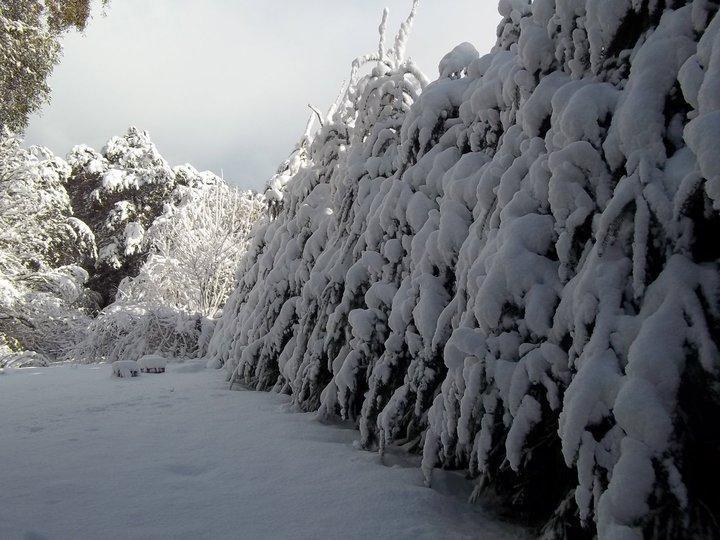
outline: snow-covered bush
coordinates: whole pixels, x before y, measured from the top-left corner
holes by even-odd
[[[96,299],[92,292],[85,288],[87,274],[84,269],[76,266],[66,266],[47,271],[30,271],[21,267],[11,272],[0,271],[0,339],[9,351],[20,353],[33,352],[50,361],[66,359],[70,349],[83,338],[92,313],[96,308]],[[0,258],[4,255],[0,250]]]
[[[354,62],[349,84],[316,132],[309,131],[270,184],[271,220],[256,231],[238,274],[238,283],[210,342],[209,359],[227,368],[230,381],[290,393],[299,407],[356,420],[364,447],[383,449],[392,442],[423,450],[423,470],[430,484],[434,466],[465,469],[477,482],[476,497],[491,495],[531,522],[546,525],[547,536],[615,538],[717,536],[720,508],[714,495],[720,430],[712,420],[719,407],[720,252],[714,235],[720,228],[720,17],[713,1],[501,0],[497,45],[484,56],[462,43],[441,60],[438,78],[429,84],[403,56],[414,9],[390,48],[385,41],[386,13],[383,17],[379,50]],[[370,62],[371,72],[359,77],[359,65]]]
[[[50,361],[47,357],[34,351],[30,351],[22,350],[18,342],[0,333],[0,375],[6,367],[16,367],[20,368],[31,367],[45,367],[49,365]]]
[[[0,275],[0,334],[13,343],[17,351],[33,351],[51,360],[61,360],[67,358],[68,352],[83,338],[96,304],[94,295],[85,288],[87,274],[82,268],[75,266],[66,266],[43,272],[21,272],[16,274]]]
[[[137,360],[147,354],[155,354],[171,358],[203,356],[204,346],[212,329],[213,322],[197,313],[190,313],[170,307],[148,303],[132,304],[117,302],[107,307],[89,324],[85,338],[73,349],[73,356],[77,361],[89,363],[101,361],[113,362],[119,360]]]

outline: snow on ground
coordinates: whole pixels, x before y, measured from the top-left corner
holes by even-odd
[[[109,365],[81,366],[68,365],[7,371],[0,378],[0,460],[0,538],[244,538],[385,538],[480,537],[484,539],[520,536],[523,532],[491,517],[480,508],[463,502],[454,491],[461,483],[450,473],[436,481],[440,491],[425,488],[415,461],[396,453],[383,466],[377,454],[357,450],[353,446],[357,431],[318,423],[311,414],[286,413],[285,397],[274,394],[227,390],[221,372],[203,369],[199,363],[172,364],[165,375],[144,375],[135,379],[112,379]]]

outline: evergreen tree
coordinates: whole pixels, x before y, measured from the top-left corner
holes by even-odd
[[[149,252],[146,233],[156,219],[167,210],[167,206],[181,202],[185,188],[201,185],[210,180],[190,168],[172,169],[153,144],[147,132],[131,127],[125,136],[111,138],[101,152],[83,145],[74,147],[67,159],[72,168],[68,182],[68,190],[75,213],[94,232],[99,256],[91,269],[90,287],[102,295],[104,306],[112,302],[123,277],[137,275]]]
[[[90,16],[91,0],[1,0],[0,5],[0,94],[4,97],[0,103],[0,128],[7,128],[17,132],[23,132],[31,115],[50,99],[50,90],[47,79],[60,58],[61,52],[60,40],[64,32],[72,28],[82,32]]]

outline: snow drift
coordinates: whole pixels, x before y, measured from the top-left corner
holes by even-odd
[[[238,273],[238,283],[210,342],[211,361],[224,366],[232,383],[288,393],[300,408],[356,421],[363,446],[383,451],[391,443],[421,450],[428,484],[435,466],[463,469],[477,481],[476,496],[491,496],[552,536],[618,538],[718,535],[716,485],[719,430],[712,414],[720,412],[718,393],[719,291],[720,131],[720,19],[717,2],[706,0],[501,0],[497,45],[483,57],[469,44],[461,44],[441,59],[438,78],[429,84],[404,53],[416,6],[391,45],[386,42],[387,11],[382,17],[379,51],[355,60],[348,84],[315,133],[310,128],[268,187],[272,219],[256,232]],[[371,72],[361,77],[358,70],[368,63]]]

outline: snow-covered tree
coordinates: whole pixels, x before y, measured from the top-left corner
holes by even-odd
[[[461,44],[441,59],[438,79],[428,84],[405,57],[405,42],[416,8],[388,47],[384,14],[378,51],[355,62],[348,85],[317,131],[310,130],[271,183],[272,219],[256,231],[238,275],[238,282],[210,343],[209,356],[236,383],[288,392],[299,407],[356,420],[364,447],[383,450],[391,443],[423,450],[423,471],[429,484],[434,466],[464,469],[477,483],[475,497],[491,497],[552,537],[716,537],[720,508],[713,495],[719,432],[710,419],[719,408],[720,253],[712,236],[720,224],[720,116],[720,15],[715,1],[501,0],[497,45],[483,57],[469,44]],[[373,64],[369,74],[358,76],[363,62]]]
[[[71,169],[66,162],[43,147],[21,148],[21,141],[5,130],[0,136],[0,246],[13,252],[22,265],[30,269],[46,268],[66,264],[77,264],[94,257],[95,246],[93,234],[74,214],[66,187]]]
[[[262,198],[249,191],[241,192],[217,178],[209,177],[206,185],[201,188],[189,189],[179,206],[170,206],[167,214],[158,218],[148,230],[146,237],[151,252],[137,277],[127,278],[120,284],[119,297],[167,305],[199,313],[213,319],[221,309],[233,288],[237,263],[246,250],[249,232],[266,209]]]
[[[102,294],[105,306],[112,301],[123,278],[137,275],[149,252],[149,245],[144,235],[156,219],[165,213],[168,205],[179,204],[186,190],[212,180],[188,167],[174,171],[153,144],[148,133],[131,126],[125,136],[111,138],[100,153],[84,145],[74,147],[67,159],[72,168],[67,187],[76,216],[89,226],[95,235],[98,253],[97,260],[91,273],[90,287]]]
[[[33,147],[28,150],[21,148],[19,140],[4,131],[0,136],[0,341],[5,350],[4,359],[0,363],[32,361],[36,363],[63,358],[68,348],[81,337],[96,303],[94,296],[85,286],[89,275],[80,265],[94,257],[95,248],[94,237],[85,224],[73,216],[70,200],[65,187],[71,167],[44,148]],[[35,356],[29,356],[22,351],[33,351]]]

